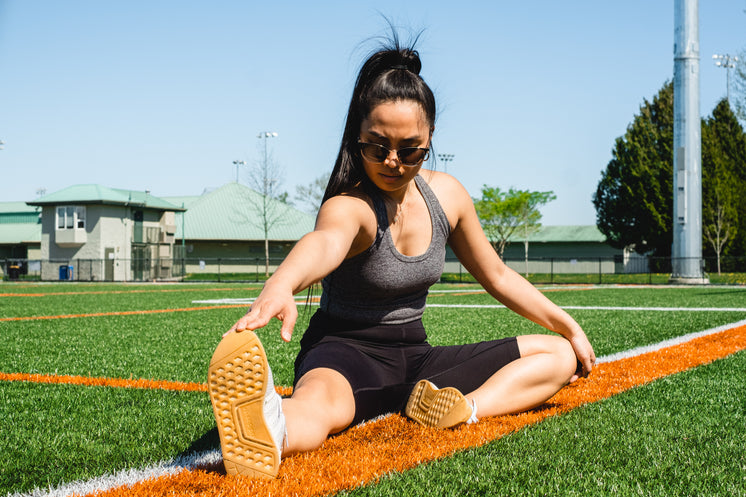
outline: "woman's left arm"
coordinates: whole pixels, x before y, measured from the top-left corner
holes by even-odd
[[[463,187],[455,179],[443,177],[445,194],[438,197],[446,199],[444,207],[452,227],[448,243],[462,264],[491,295],[510,309],[551,331],[558,333],[570,341],[578,359],[582,363],[584,376],[590,372],[596,360],[594,351],[585,333],[574,319],[550,300],[520,275],[505,265],[485,236],[477,215],[471,198]]]

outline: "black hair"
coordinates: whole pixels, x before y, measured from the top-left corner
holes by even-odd
[[[401,47],[396,32],[392,29],[392,38],[383,48],[369,56],[358,73],[347,115],[339,152],[322,201],[349,190],[359,184],[363,190],[369,191],[373,186],[365,173],[357,144],[362,123],[368,116],[374,107],[385,102],[409,100],[420,103],[431,130],[434,125],[436,116],[436,107],[433,92],[420,76],[421,64],[419,54],[414,48],[416,39],[407,47]]]

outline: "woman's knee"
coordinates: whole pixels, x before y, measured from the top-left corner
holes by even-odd
[[[308,410],[307,414],[315,413],[321,422],[328,423],[331,434],[344,429],[352,422],[355,412],[355,403],[352,389],[348,381],[338,372],[324,367],[307,372],[298,382],[292,396],[293,401],[303,402]]]
[[[553,362],[559,374],[566,375],[570,378],[575,371],[577,366],[577,361],[575,353],[570,342],[566,339],[562,337],[550,335],[527,335],[517,337],[519,349],[522,357],[539,354],[547,354]]]

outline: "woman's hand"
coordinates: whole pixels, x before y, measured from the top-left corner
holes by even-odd
[[[264,288],[257,299],[253,302],[249,310],[226,334],[233,332],[252,331],[266,326],[273,317],[282,321],[281,336],[284,341],[290,342],[298,314],[296,303],[291,290],[279,288],[275,285],[267,284]]]
[[[570,380],[571,383],[579,379],[582,374],[582,377],[587,377],[590,373],[595,365],[596,359],[595,353],[585,333],[579,328],[570,336],[567,338],[571,344],[578,360],[579,360],[582,366],[582,371],[574,375]]]

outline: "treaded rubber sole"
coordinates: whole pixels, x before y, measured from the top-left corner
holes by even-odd
[[[440,389],[427,380],[420,380],[412,390],[405,411],[406,415],[421,425],[439,428],[449,428],[465,422],[471,417],[472,409],[467,399],[458,389],[451,387]]]
[[[277,475],[280,464],[280,454],[273,440],[264,417],[263,407],[266,391],[268,366],[265,352],[256,334],[250,331],[233,332],[225,336],[214,352],[208,370],[208,389],[218,429],[225,468],[228,474],[240,474],[254,477],[273,478]]]

